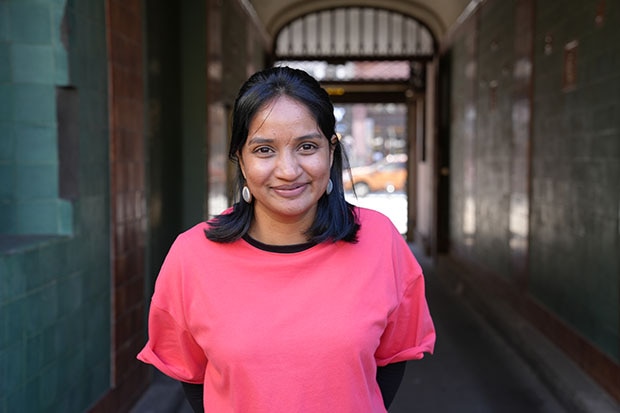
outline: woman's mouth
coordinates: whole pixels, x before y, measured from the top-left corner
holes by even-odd
[[[280,196],[287,198],[293,198],[299,195],[305,191],[307,184],[303,183],[297,183],[299,184],[283,185],[277,186],[272,188],[274,192],[275,192]]]

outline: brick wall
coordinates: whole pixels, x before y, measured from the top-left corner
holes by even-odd
[[[112,300],[111,317],[111,389],[106,396],[95,405],[93,412],[127,411],[135,402],[148,382],[149,369],[135,358],[144,343],[146,300],[145,293],[145,261],[147,221],[145,177],[145,144],[142,4],[140,0],[125,1],[109,0],[106,4],[108,45],[110,154],[111,265]]]

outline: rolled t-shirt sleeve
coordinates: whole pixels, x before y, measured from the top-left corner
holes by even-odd
[[[149,339],[146,345],[138,355],[138,359],[154,366],[165,374],[177,380],[190,383],[202,383],[207,360],[202,350],[194,340],[190,333],[179,326],[172,316],[164,310],[152,305],[149,314]]]
[[[384,366],[388,364],[409,360],[421,359],[425,353],[433,353],[436,335],[432,319],[429,312],[424,292],[424,279],[420,274],[405,290],[398,307],[390,314],[386,328],[381,338],[380,345],[375,355],[378,366]]]
[[[182,261],[178,253],[180,241],[176,240],[165,259],[157,279],[148,318],[148,341],[137,357],[141,361],[151,364],[168,376],[178,380],[190,383],[202,383],[207,363],[207,359],[203,350],[194,339],[185,322],[183,296],[183,279],[184,269]]]
[[[429,310],[425,295],[425,280],[420,266],[406,243],[399,234],[394,234],[392,246],[392,262],[398,303],[394,310],[389,314],[386,327],[382,335],[379,347],[375,354],[377,364],[381,366],[407,360],[421,359],[425,353],[433,353],[436,336],[434,325]]]

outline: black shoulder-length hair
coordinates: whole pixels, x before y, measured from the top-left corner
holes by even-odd
[[[266,104],[283,95],[291,98],[305,105],[316,120],[319,127],[325,137],[331,142],[332,137],[336,135],[333,105],[327,93],[314,78],[304,71],[287,67],[273,67],[255,73],[243,84],[234,103],[229,158],[237,165],[235,194],[239,194],[244,184],[244,180],[239,163],[238,154],[247,140],[249,131],[249,124],[259,110]],[[329,195],[325,194],[319,199],[315,220],[306,233],[309,242],[319,243],[330,239],[335,242],[341,240],[349,242],[356,242],[359,228],[354,207],[345,200],[342,176],[345,158],[344,151],[340,140],[332,144],[333,160],[330,175],[333,185],[333,190]],[[231,211],[218,215],[209,221],[210,227],[205,231],[208,239],[223,243],[236,241],[248,232],[254,213],[254,204],[239,200],[233,206]]]

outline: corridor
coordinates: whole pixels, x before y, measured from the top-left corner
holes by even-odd
[[[272,66],[300,67],[318,80],[333,102],[337,135],[346,150],[351,188],[359,187],[357,204],[384,212],[413,246],[419,260],[432,256],[434,262],[424,262],[430,308],[438,332],[435,355],[410,363],[391,412],[620,412],[620,95],[620,1],[598,0],[191,0],[176,2],[161,0],[0,0],[0,395],[0,412],[75,413],[188,412],[180,387],[135,358],[147,340],[147,313],[159,269],[175,236],[242,199],[227,151],[236,96],[242,83],[255,71]]]

